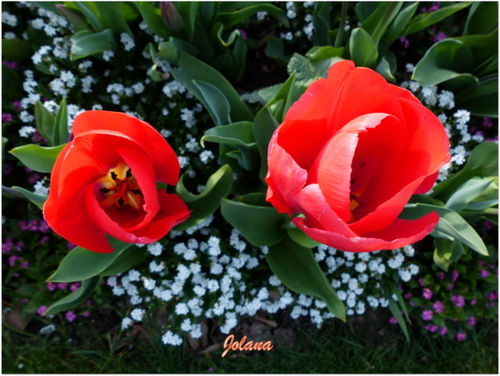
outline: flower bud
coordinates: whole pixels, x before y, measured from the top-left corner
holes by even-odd
[[[164,24],[168,30],[176,32],[183,28],[183,22],[182,18],[177,9],[174,3],[170,1],[161,1],[160,6],[161,12]]]

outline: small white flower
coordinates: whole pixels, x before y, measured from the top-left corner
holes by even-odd
[[[162,336],[162,340],[163,344],[168,345],[178,346],[182,344],[183,341],[181,337],[178,335],[169,330]]]
[[[204,150],[201,154],[200,152],[199,158],[202,163],[206,164],[211,160],[215,158],[214,154],[209,150]]]
[[[163,246],[161,243],[157,242],[155,243],[149,244],[147,247],[148,252],[154,256],[160,256],[163,251]]]
[[[52,333],[56,330],[56,328],[54,324],[50,324],[46,326],[45,326],[40,329],[39,334],[46,335],[48,335]]]
[[[219,282],[216,280],[212,279],[207,282],[207,288],[210,292],[214,292],[218,290],[219,290]]]
[[[178,315],[185,315],[189,313],[189,309],[186,303],[180,302],[182,303],[178,303],[175,308],[175,313]]]
[[[131,50],[135,47],[135,43],[133,39],[128,33],[122,32],[120,35],[120,40],[124,46],[124,48],[126,51],[130,51]]]
[[[2,11],[2,23],[4,23],[12,27],[16,27],[18,22],[17,19],[18,18],[14,15],[4,11],[3,13]]]
[[[33,134],[36,130],[34,127],[30,126],[24,126],[19,129],[19,135],[24,138],[29,138],[31,134]]]
[[[143,280],[143,284],[145,289],[150,291],[154,289],[156,285],[156,281],[154,279],[150,278],[144,278]]]
[[[110,61],[113,56],[114,58],[114,51],[110,50],[107,50],[102,53],[103,60],[104,59],[106,61]]]
[[[138,322],[142,321],[143,318],[145,313],[145,310],[140,308],[136,308],[132,310],[130,314],[131,318],[135,321]]]
[[[127,274],[128,278],[128,281],[132,282],[139,281],[141,276],[141,273],[138,271],[134,269],[130,269]]]

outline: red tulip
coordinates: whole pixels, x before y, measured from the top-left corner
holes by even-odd
[[[366,68],[355,68],[352,61],[341,61],[330,67],[328,78],[315,81],[289,110],[283,122],[274,133],[268,148],[267,200],[281,213],[289,213],[294,223],[313,239],[343,251],[364,252],[386,249],[394,249],[416,242],[432,231],[440,218],[434,211],[417,220],[405,220],[397,218],[412,195],[425,193],[432,188],[440,168],[449,160],[449,141],[442,125],[436,116],[422,105],[409,91],[388,83],[378,73]]]
[[[171,228],[189,218],[189,211],[185,203],[176,195],[157,189],[157,182],[175,185],[179,179],[180,166],[174,151],[162,136],[150,125],[126,114],[106,111],[86,111],[75,118],[73,127],[74,139],[64,147],[57,159],[52,172],[49,196],[44,206],[44,216],[50,227],[58,234],[77,245],[95,252],[108,253],[113,251],[106,237],[108,234],[124,242],[146,244],[154,242],[166,235]]]

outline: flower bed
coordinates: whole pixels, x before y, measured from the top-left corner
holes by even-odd
[[[50,334],[66,321],[72,323],[93,316],[99,307],[116,307],[122,315],[121,329],[126,331],[162,311],[162,342],[168,346],[206,337],[206,319],[213,320],[222,334],[231,335],[242,317],[285,312],[292,318],[306,317],[319,328],[325,321],[363,315],[369,310],[388,309],[407,336],[409,321],[436,335],[463,341],[479,320],[497,317],[497,239],[498,191],[496,53],[485,47],[497,44],[495,3],[418,4],[414,3],[262,3],[247,6],[234,3],[162,3],[158,8],[147,3],[18,3],[3,3],[3,130],[4,160],[3,235],[5,314],[21,312],[45,318],[40,334]],[[91,192],[99,177],[98,193]]]

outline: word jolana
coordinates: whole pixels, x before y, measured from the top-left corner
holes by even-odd
[[[223,347],[225,349],[221,356],[225,357],[230,350],[237,351],[235,350],[244,351],[260,351],[262,350],[269,351],[273,349],[272,341],[260,342],[256,342],[250,341],[246,342],[247,337],[245,336],[238,342],[234,342],[234,335],[232,334],[225,339]]]

